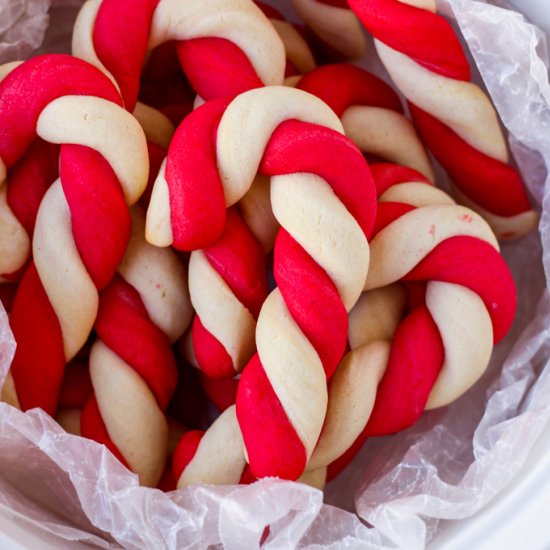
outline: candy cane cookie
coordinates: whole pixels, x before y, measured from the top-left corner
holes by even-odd
[[[189,288],[191,300],[196,313],[193,323],[192,334],[193,351],[198,365],[205,375],[215,378],[232,378],[239,373],[255,352],[255,338],[256,322],[262,305],[268,293],[267,272],[265,266],[264,250],[239,215],[235,208],[231,208],[228,213],[226,224],[222,237],[211,246],[191,254],[189,265]]]
[[[317,96],[327,103],[341,119],[346,134],[363,152],[378,158],[412,168],[434,182],[434,176],[430,161],[422,143],[417,135],[413,125],[404,115],[399,97],[391,87],[374,75],[360,68],[346,64],[334,64],[320,67],[304,76],[299,80],[297,87]]]
[[[97,313],[98,291],[107,285],[124,254],[130,234],[130,216],[127,206],[136,202],[146,186],[149,166],[145,136],[137,120],[121,107],[120,96],[109,80],[98,70],[82,60],[63,55],[48,55],[34,58],[13,70],[0,84],[0,171],[5,174],[25,153],[37,136],[48,142],[60,144],[60,179],[47,190],[38,210],[33,241],[33,262],[23,276],[14,301],[10,322],[18,346],[11,369],[22,410],[37,406],[54,416],[65,364],[72,359],[88,338]]]
[[[175,136],[168,154],[165,174],[157,179],[148,212],[147,236],[153,243],[202,249],[219,236],[213,229],[212,219],[226,220],[226,207],[238,202],[249,188],[257,172],[271,177],[271,200],[274,214],[281,226],[275,247],[274,274],[279,287],[267,299],[261,309],[256,330],[257,353],[242,372],[237,401],[237,414],[254,476],[276,475],[296,480],[302,473],[320,432],[326,408],[326,380],[335,369],[344,351],[347,331],[347,312],[359,296],[368,266],[368,235],[374,220],[375,199],[369,169],[361,153],[342,133],[343,129],[337,117],[321,100],[305,92],[286,87],[270,87],[243,93],[233,101],[208,102],[185,119]],[[170,188],[176,189],[182,208],[170,209]],[[196,151],[194,162],[189,165],[190,151]],[[274,452],[291,447],[293,454]],[[173,229],[174,219],[179,223],[177,237]],[[198,208],[208,204],[208,216]],[[186,207],[191,215],[180,218]],[[210,138],[216,134],[215,148]]]
[[[299,16],[318,38],[333,51],[341,55],[346,59],[358,59],[362,57],[366,49],[366,40],[360,23],[355,15],[349,8],[347,0],[292,0],[292,5]]]
[[[177,52],[183,71],[197,94],[206,100],[222,97],[232,97],[248,89],[282,83],[285,69],[284,47],[274,28],[258,7],[250,0],[194,0],[183,2],[176,0],[140,0],[136,2],[123,2],[119,0],[88,0],[81,9],[73,33],[73,54],[86,60],[104,71],[119,87],[127,109],[132,111],[138,98],[140,74],[145,62],[147,51],[169,41],[177,41]]]
[[[485,93],[471,81],[470,68],[459,41],[450,24],[436,12],[436,0],[349,0],[349,4],[375,39],[377,52],[395,84],[407,99],[412,116],[424,142],[450,176],[457,189],[457,197],[461,202],[477,211],[488,221],[498,238],[512,238],[524,235],[536,225],[538,217],[532,209],[520,175],[511,165],[506,141],[500,127],[496,111]]]
[[[141,485],[156,486],[163,471],[167,456],[169,431],[165,412],[176,386],[177,378],[176,364],[171,346],[183,333],[192,319],[185,270],[174,252],[149,245],[144,239],[144,214],[134,209],[133,216],[132,238],[117,275],[101,293],[98,314],[94,327],[98,337],[90,352],[90,375],[94,392],[84,407],[81,418],[81,434],[104,444],[124,463],[139,476]]]
[[[351,351],[347,353],[329,383],[329,403],[323,431],[308,465],[309,471],[326,468],[350,449],[364,429],[372,411],[378,385],[385,371],[388,348],[405,309],[405,292],[401,286],[393,284],[363,294],[349,315],[350,322],[348,340]],[[420,173],[399,165],[377,163],[371,165],[378,195],[379,207],[375,232],[383,221],[386,207],[437,205],[454,205],[454,201],[442,191],[434,187],[432,183]]]
[[[411,426],[424,410],[444,406],[458,398],[478,380],[487,366],[493,346],[503,338],[512,323],[516,302],[515,286],[509,270],[499,253],[496,239],[484,221],[476,213],[457,205],[441,191],[427,184],[420,174],[396,165],[373,164],[372,170],[377,186],[379,202],[375,235],[371,243],[371,267],[367,278],[366,289],[349,316],[349,343],[351,348],[332,380],[329,389],[329,405],[324,430],[308,467],[315,469],[343,459],[337,469],[332,468],[331,477],[348,462],[368,436],[390,434]]]

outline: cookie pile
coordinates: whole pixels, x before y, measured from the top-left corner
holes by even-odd
[[[289,23],[275,8],[248,0],[87,0],[77,18],[73,38],[73,56],[52,54],[0,67],[0,295],[18,346],[1,398],[24,411],[39,406],[70,432],[102,443],[146,485],[168,490],[198,483],[237,484],[272,475],[321,488],[350,462],[367,438],[396,433],[413,425],[424,411],[445,406],[460,397],[484,374],[493,348],[509,331],[516,308],[515,282],[499,252],[498,239],[523,236],[537,224],[520,176],[512,165],[494,107],[483,91],[470,81],[470,67],[451,25],[436,12],[434,0],[296,0],[292,1],[307,27]],[[360,21],[372,35],[379,56],[397,90],[368,71],[343,61],[361,56],[367,45]],[[450,177],[453,197],[437,188],[430,153]]]

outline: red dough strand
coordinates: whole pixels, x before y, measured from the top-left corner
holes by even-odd
[[[366,71],[354,66],[345,64],[334,64],[321,67],[303,76],[297,87],[317,96],[330,106],[340,118],[346,109],[353,105],[362,105],[385,108],[402,114],[403,110],[399,97],[391,87],[382,80]],[[327,85],[331,82],[338,82],[338,86]]]
[[[145,61],[153,17],[160,0],[140,0],[130,3],[117,0],[103,0],[93,26],[93,43],[97,56],[119,84],[126,108],[132,112],[138,98],[140,74]],[[262,82],[243,51],[235,44],[225,39],[214,37],[206,37],[177,42],[177,52],[182,68],[195,91],[206,100],[228,96],[233,96],[249,89],[262,86]]]
[[[165,409],[175,389],[177,378],[177,371],[175,361],[168,338],[150,319],[137,291],[121,277],[117,275],[100,295],[100,305],[95,326],[98,337],[123,360],[135,369],[146,382],[154,394],[161,409]]]
[[[60,161],[60,176],[64,197],[68,204],[71,217],[70,222],[74,240],[84,266],[98,289],[104,287],[112,277],[124,253],[130,233],[130,219],[121,184],[107,160],[98,152],[77,144],[61,144]],[[8,169],[14,166],[16,179],[32,175],[36,167],[28,166],[29,173],[18,171],[17,163],[27,153],[43,146],[37,140],[37,123],[42,112],[53,102],[66,96],[88,96],[81,99],[95,101],[99,98],[121,107],[121,98],[112,83],[98,70],[84,61],[65,55],[48,55],[34,58],[13,70],[0,84],[0,158]],[[11,322],[15,338],[18,344],[12,370],[18,396],[23,409],[39,407],[54,416],[66,359],[61,326],[36,268],[32,265],[19,288],[14,304]],[[16,188],[10,195],[14,208],[23,213],[27,227],[31,229],[37,217],[36,206],[55,172],[51,164],[51,146],[44,145],[43,158],[38,160],[44,167],[43,178],[34,188],[22,189]],[[67,276],[66,272],[60,275],[60,281]],[[121,116],[129,116],[120,108]]]
[[[444,351],[439,332],[426,307],[422,306],[408,315],[398,328],[394,336],[390,357],[386,372],[378,388],[375,404],[365,431],[365,436],[386,435],[403,430],[415,423],[423,412],[431,390],[436,380],[444,360]]]
[[[304,470],[307,458],[304,446],[288,418],[267,377],[257,353],[247,365],[242,374],[237,392],[237,416],[243,437],[247,445],[247,451],[252,474],[257,478],[271,476],[273,471],[277,471],[279,477],[286,479],[297,479]],[[279,455],[284,448],[284,458]]]
[[[229,209],[227,216],[227,222],[222,237],[212,245],[203,251],[209,262],[222,278],[236,297],[247,309],[256,320],[261,306],[267,295],[267,274],[265,268],[264,253],[261,247],[242,220],[235,209]],[[193,326],[193,348],[198,363],[202,371],[208,376],[216,378],[232,378],[236,374],[232,359],[221,343],[206,329],[197,314]]]
[[[470,68],[457,36],[448,22],[440,16],[407,4],[398,0],[349,0],[349,4],[372,35],[394,49],[404,53],[429,70],[450,78],[466,81],[470,80]]]

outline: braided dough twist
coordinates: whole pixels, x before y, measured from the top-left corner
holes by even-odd
[[[345,64],[335,64],[321,67],[307,74],[298,82],[297,87],[315,95],[327,103],[341,119],[346,135],[356,143],[360,150],[381,159],[407,166],[421,173],[433,183],[434,175],[429,158],[412,124],[404,115],[400,99],[391,87],[374,75],[360,68]],[[338,86],[334,86],[334,82],[338,82]]]
[[[189,287],[192,303],[196,313],[193,323],[192,336],[193,351],[198,366],[206,376],[217,378],[232,378],[242,369],[255,352],[255,338],[256,322],[262,305],[268,293],[264,251],[235,209],[228,211],[227,223],[222,237],[212,245],[201,251],[196,251],[191,254],[189,266]]]
[[[512,323],[516,303],[515,286],[509,270],[499,254],[496,239],[485,222],[475,213],[455,204],[448,196],[430,185],[421,175],[406,168],[393,165],[375,164],[372,168],[380,200],[374,237],[371,243],[371,269],[367,278],[366,290],[350,313],[349,342],[351,348],[329,385],[329,405],[322,436],[308,465],[310,469],[322,468],[336,461],[329,470],[330,479],[346,465],[368,436],[393,433],[411,426],[424,410],[446,405],[458,398],[478,380],[487,366],[493,345],[502,339]]]
[[[525,234],[535,226],[538,218],[531,207],[519,173],[510,165],[507,147],[495,110],[486,94],[470,80],[470,68],[458,39],[448,22],[436,13],[435,0],[349,0],[351,7],[374,37],[377,52],[397,87],[407,99],[415,123],[425,143],[450,176],[458,190],[457,196],[463,203],[479,212],[489,223],[499,238],[514,238]]]
[[[361,153],[342,133],[342,127],[336,115],[322,102],[310,94],[290,88],[271,87],[247,92],[231,102],[219,101],[205,104],[186,119],[175,134],[168,153],[165,176],[157,178],[148,213],[148,238],[159,245],[158,236],[168,234],[169,238],[159,244],[171,244],[174,220],[186,224],[173,241],[177,247],[203,248],[218,237],[225,221],[226,207],[237,202],[247,191],[258,172],[271,177],[271,198],[273,211],[281,227],[275,247],[274,273],[279,288],[272,292],[261,309],[256,330],[258,352],[244,370],[240,381],[237,412],[253,474],[257,477],[269,475],[297,479],[302,473],[319,435],[326,408],[326,380],[332,373],[343,353],[347,330],[346,310],[352,307],[361,291],[368,265],[367,237],[373,222],[374,197],[367,165]],[[169,208],[170,188],[178,190],[178,210]],[[293,448],[292,456],[266,451],[270,449]],[[199,155],[192,164],[185,164],[192,150]],[[221,219],[220,231],[214,231],[212,220]],[[215,150],[212,144],[211,135],[216,135]],[[170,163],[179,169],[169,172]],[[156,195],[159,185],[163,192]]]
[[[173,474],[177,482],[177,488],[181,489],[191,485],[206,484],[228,485],[233,484],[248,484],[256,481],[247,464],[244,453],[244,445],[235,410],[235,405],[231,405],[218,417],[208,430],[204,431],[197,430],[186,432],[179,441],[174,454],[173,463]],[[325,482],[324,472],[311,472],[307,471],[297,481],[322,489]]]
[[[284,48],[276,32],[258,7],[250,0],[142,0],[131,2],[116,0],[88,0],[81,9],[73,32],[73,53],[101,69],[119,86],[126,108],[133,111],[139,93],[139,78],[148,50],[175,39],[180,63],[191,84],[198,94],[206,100],[235,95],[251,88],[282,83],[284,72]]]
[[[98,339],[92,347],[90,358],[90,374],[94,392],[84,407],[81,418],[81,434],[104,444],[133,471],[138,473],[142,485],[156,486],[164,469],[168,450],[168,424],[164,413],[176,386],[177,370],[171,346],[184,332],[190,321],[192,312],[188,295],[186,273],[175,253],[169,249],[160,249],[144,242],[144,213],[134,209],[132,219],[132,235],[127,252],[118,269],[118,274],[101,293],[98,315],[95,325]]]
[[[27,270],[19,286],[10,321],[18,346],[11,370],[23,410],[37,406],[54,416],[64,367],[86,341],[93,325],[98,308],[98,291],[107,285],[123,255],[130,235],[130,220],[128,206],[136,202],[146,186],[149,168],[145,136],[136,119],[121,107],[121,100],[116,90],[100,71],[82,61],[65,55],[48,55],[34,58],[15,69],[0,84],[0,165],[4,173],[20,159],[37,135],[47,142],[61,144],[60,163],[60,179],[48,189],[39,208],[33,240],[34,261]]]

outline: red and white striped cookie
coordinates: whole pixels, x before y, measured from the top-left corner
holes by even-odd
[[[240,371],[256,351],[255,338],[256,323],[261,306],[267,296],[267,276],[264,254],[272,250],[279,227],[271,209],[269,178],[258,174],[245,196],[229,210],[223,234],[214,244],[200,251],[192,252],[190,264],[190,290],[191,300],[197,313],[193,323],[192,334],[187,355],[190,363],[201,369],[206,376],[217,379],[233,378]],[[218,298],[213,300],[213,292]]]
[[[145,216],[140,210],[133,210],[132,237],[126,254],[118,269],[118,274],[101,293],[98,314],[94,327],[98,337],[90,352],[90,375],[94,393],[84,407],[81,418],[81,434],[104,444],[124,463],[139,476],[141,485],[156,486],[163,472],[168,452],[168,425],[165,412],[176,386],[177,370],[171,346],[183,333],[189,324],[192,312],[187,289],[187,275],[176,254],[169,249],[160,249],[145,242],[144,235]]]
[[[49,188],[42,201],[37,215],[33,244],[33,261],[21,281],[13,306],[10,322],[18,346],[11,369],[20,403],[24,410],[37,406],[54,416],[65,364],[72,359],[88,338],[97,313],[98,291],[108,284],[124,254],[130,234],[131,224],[128,206],[136,202],[146,186],[149,168],[146,139],[138,121],[121,107],[120,96],[109,80],[99,71],[82,60],[62,55],[48,55],[34,58],[13,70],[0,84],[0,170],[4,175],[25,153],[37,136],[48,142],[60,144],[60,179]]]
[[[380,159],[406,166],[418,171],[433,182],[434,174],[426,151],[412,123],[404,114],[400,99],[392,88],[376,76],[360,68],[346,64],[335,64],[321,67],[303,76],[296,86],[317,96],[327,103],[341,119],[346,134],[363,152]]]
[[[360,23],[355,15],[349,8],[347,0],[292,0],[293,7],[304,22],[329,49],[347,59],[358,59],[362,57],[366,49],[366,40]]]
[[[370,172],[361,152],[342,133],[342,126],[335,114],[319,99],[302,91],[283,87],[270,87],[244,93],[232,101],[208,102],[186,118],[176,133],[170,147],[165,170],[157,180],[148,213],[148,237],[153,243],[184,248],[204,248],[221,233],[226,216],[226,207],[236,203],[245,195],[258,172],[271,178],[271,200],[274,214],[281,226],[275,247],[274,275],[279,287],[268,297],[261,310],[256,331],[258,351],[241,376],[237,401],[237,411],[253,474],[258,477],[273,475],[294,479],[300,476],[319,435],[326,408],[326,379],[331,376],[345,349],[347,329],[347,311],[358,297],[368,266],[368,246],[366,238],[372,226],[375,204]],[[271,451],[289,447],[294,451],[291,455]],[[215,146],[210,138],[216,134]]]
[[[183,70],[195,91],[206,100],[235,95],[249,89],[266,85],[281,84],[284,76],[285,58],[283,45],[274,28],[252,0],[191,0],[184,2],[177,0],[142,0],[131,2],[116,0],[87,0],[77,19],[73,34],[73,54],[88,61],[102,70],[118,85],[127,109],[132,110],[138,98],[140,76],[148,50],[168,41],[177,41],[177,53]]]
[[[524,235],[536,225],[538,216],[532,209],[520,175],[510,164],[508,148],[494,108],[486,94],[470,80],[470,68],[460,43],[450,24],[436,12],[436,0],[348,0],[351,7],[374,37],[378,54],[397,87],[407,99],[413,118],[422,138],[441,165],[445,168],[456,186],[458,200],[479,212],[489,223],[499,238],[512,238]]]
[[[339,459],[330,469],[329,479],[345,466],[368,436],[390,434],[411,426],[424,410],[444,406],[458,398],[478,380],[487,366],[493,346],[505,336],[513,320],[516,303],[515,287],[511,274],[499,253],[496,239],[486,223],[475,213],[454,203],[447,195],[428,184],[421,175],[400,166],[374,164],[372,168],[380,200],[374,239],[371,243],[372,258],[365,291],[350,314],[349,341],[351,349],[335,374],[329,388],[329,406],[324,430],[308,467],[316,470]]]

